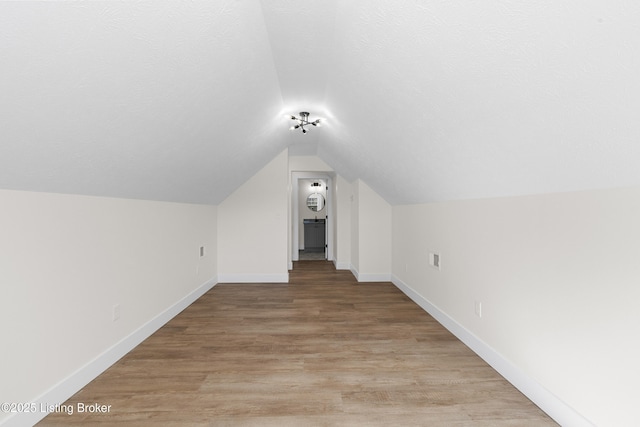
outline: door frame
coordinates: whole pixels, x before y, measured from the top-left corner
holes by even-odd
[[[298,208],[299,198],[299,181],[310,179],[321,179],[326,181],[327,188],[326,207],[326,228],[326,249],[325,254],[327,260],[334,261],[334,233],[335,227],[333,215],[333,206],[334,202],[333,189],[333,180],[335,174],[328,172],[313,172],[307,171],[299,172],[291,172],[292,189],[291,198],[292,237],[291,246],[291,261],[299,261],[299,212]]]

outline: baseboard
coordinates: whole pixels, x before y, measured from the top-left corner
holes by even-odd
[[[342,262],[338,262],[335,260],[333,260],[336,270],[350,270],[350,264],[348,263]]]
[[[289,283],[289,273],[275,274],[218,274],[218,283]]]
[[[217,283],[217,278],[213,278],[204,283],[177,302],[101,354],[47,391],[29,403],[34,403],[36,408],[63,403],[137,346],[208,291]],[[16,413],[12,416],[0,422],[0,426],[9,427],[32,426],[45,417],[49,413],[37,411],[30,413]]]
[[[351,264],[349,264],[349,268],[348,268],[356,279],[357,280],[358,280],[359,274],[358,270]]]
[[[478,355],[547,414],[562,426],[593,427],[593,424],[556,396],[480,339],[422,296],[407,284],[392,274],[391,282],[397,287]]]
[[[392,279],[391,278],[390,274],[381,273],[373,274],[364,274],[360,273],[357,277],[358,282],[388,282]]]
[[[364,273],[359,273],[357,269],[353,265],[349,265],[349,269],[352,273],[358,282],[387,282],[391,281],[391,275],[384,273],[376,273],[372,274]]]

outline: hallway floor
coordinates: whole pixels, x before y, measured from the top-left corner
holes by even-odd
[[[300,250],[299,253],[299,259],[300,261],[311,260],[326,260],[324,251],[322,250]]]

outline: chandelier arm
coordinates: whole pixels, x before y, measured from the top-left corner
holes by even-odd
[[[308,133],[304,126],[308,126],[310,125],[314,126],[318,126],[321,120],[317,119],[313,121],[309,121],[309,112],[301,112],[299,117],[292,115],[288,116],[293,120],[295,120],[299,123],[296,125],[291,127],[290,130],[301,129],[303,133]]]

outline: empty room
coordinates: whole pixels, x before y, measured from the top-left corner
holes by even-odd
[[[125,425],[245,425],[637,426],[640,341],[640,240],[640,4],[626,1],[393,1],[389,0],[65,1],[0,1],[0,320],[3,332],[0,356],[0,426]]]

